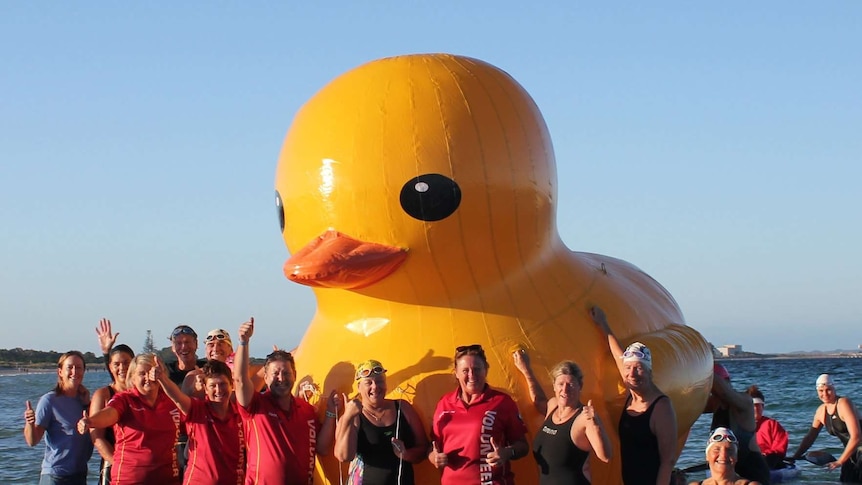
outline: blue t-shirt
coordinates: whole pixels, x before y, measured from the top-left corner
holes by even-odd
[[[45,429],[46,447],[40,473],[61,476],[75,475],[87,472],[89,460],[93,452],[93,444],[89,433],[79,434],[76,429],[76,424],[81,418],[85,408],[79,399],[57,395],[52,391],[40,397],[36,409],[36,424]]]

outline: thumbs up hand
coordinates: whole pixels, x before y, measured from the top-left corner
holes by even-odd
[[[505,450],[506,449],[499,446],[499,445],[493,437],[491,437],[490,442],[492,449],[486,456],[486,460],[489,465],[494,466],[501,465],[506,462],[510,456]],[[508,455],[504,459],[504,455]]]
[[[90,422],[87,414],[87,410],[83,410],[82,417],[78,422],[76,427],[79,434],[84,434],[88,432],[90,428]]]
[[[31,402],[27,399],[24,415],[25,425],[35,425],[35,412],[32,407]]]
[[[441,451],[440,447],[436,441],[432,441],[432,449],[429,455],[429,460],[437,469],[441,469],[448,465],[448,458],[446,454]]]

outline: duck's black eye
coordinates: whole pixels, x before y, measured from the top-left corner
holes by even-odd
[[[461,190],[455,181],[443,175],[437,174],[424,174],[409,180],[403,187],[400,194],[400,203],[405,212],[412,217],[424,221],[436,221],[444,219],[453,213],[459,206],[461,198]]]
[[[285,228],[285,218],[283,204],[280,194],[276,190],[275,195],[275,203],[281,231],[282,233]]]

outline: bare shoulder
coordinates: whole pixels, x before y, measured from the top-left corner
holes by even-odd
[[[858,421],[859,415],[857,409],[855,405],[850,398],[846,397],[842,397],[838,402],[838,406],[839,412],[843,415],[855,416]]]

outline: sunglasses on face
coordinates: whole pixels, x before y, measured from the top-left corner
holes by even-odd
[[[725,441],[735,444],[737,443],[737,439],[734,435],[730,434],[720,433],[714,433],[709,439],[709,443],[715,443]]]
[[[640,351],[632,350],[628,350],[623,353],[623,358],[633,358],[631,357],[642,359],[647,359],[647,357],[645,353]]]
[[[361,370],[357,372],[357,375],[356,379],[367,378],[373,375],[378,375],[383,374],[387,371],[380,366],[376,366],[372,368],[366,368]]]
[[[481,345],[479,344],[471,344],[473,345],[461,346],[456,347],[456,353],[459,353],[473,351],[482,352],[483,350]]]
[[[226,340],[228,337],[224,334],[221,333],[213,335],[208,335],[205,339],[206,342],[210,342],[214,340]]]
[[[181,326],[176,328],[175,328],[171,335],[171,339],[172,339],[180,335],[190,335],[197,338],[197,334],[191,327],[185,326]]]

